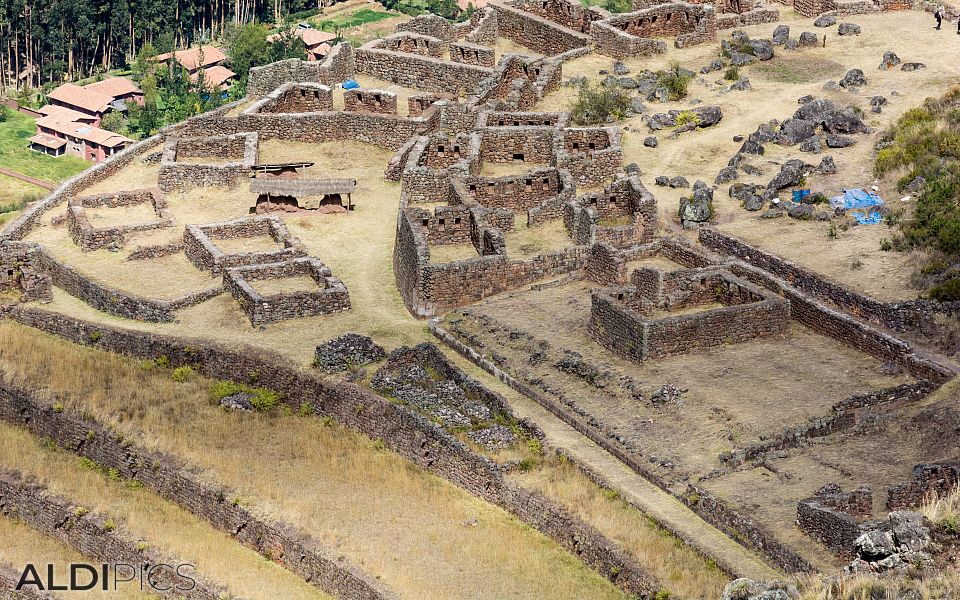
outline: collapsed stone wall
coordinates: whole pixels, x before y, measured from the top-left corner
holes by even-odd
[[[18,591],[15,589],[20,582],[21,573],[16,570],[10,565],[4,563],[0,563],[0,599],[5,600],[54,600],[60,597],[46,591],[38,590],[35,585],[27,584]]]
[[[341,280],[334,277],[330,269],[313,257],[293,259],[283,262],[227,268],[223,273],[224,286],[239,303],[251,322],[255,326],[296,318],[324,315],[351,309],[348,290]],[[307,276],[316,283],[318,289],[263,295],[259,292],[251,282],[292,277]]]
[[[192,339],[177,338],[101,326],[19,305],[8,313],[16,321],[81,344],[89,344],[95,331],[97,346],[139,358],[168,357],[172,366],[189,364],[209,377],[232,379],[243,373],[258,373],[258,385],[281,392],[294,411],[309,403],[317,416],[328,416],[372,439],[382,440],[386,446],[405,458],[481,498],[503,507],[547,535],[627,593],[645,595],[654,594],[658,587],[651,577],[594,528],[568,513],[545,497],[510,484],[495,463],[473,452],[464,444],[427,419],[347,382],[329,382],[295,368],[283,365],[279,356],[255,349],[231,350]],[[263,533],[254,538],[260,543]],[[196,493],[187,498],[200,498]],[[345,595],[340,597],[364,598]]]
[[[97,561],[135,565],[156,565],[150,572],[153,592],[163,598],[207,600],[234,598],[226,589],[212,584],[196,574],[187,577],[180,575],[172,565],[183,564],[180,560],[163,556],[153,549],[141,547],[136,538],[123,529],[114,529],[105,516],[84,511],[64,498],[52,495],[42,486],[24,480],[18,472],[3,469],[0,473],[0,511],[7,517],[16,519],[41,533],[70,545],[87,558]]]
[[[545,94],[559,89],[562,77],[562,61],[556,57],[544,59],[530,60],[524,56],[509,54],[502,57],[491,75],[480,82],[468,100],[466,108],[471,111],[480,111],[494,107],[499,110],[519,111],[528,109],[536,104]]]
[[[449,48],[451,62],[470,64],[491,68],[495,67],[495,51],[493,48],[466,42],[457,42],[451,44]]]
[[[955,491],[960,483],[960,462],[943,462],[941,463],[927,463],[916,465],[913,470],[912,479],[908,481],[889,488],[886,505],[889,510],[897,510],[917,507],[935,498],[942,498]]]
[[[497,25],[499,35],[547,56],[560,54],[572,50],[590,46],[590,35],[564,26],[551,20],[499,1],[491,0],[487,5],[493,7],[497,15]]]
[[[241,504],[227,501],[237,495],[234,491],[210,482],[168,454],[151,451],[128,440],[111,428],[91,418],[66,411],[56,411],[53,406],[38,399],[31,392],[0,382],[0,419],[13,425],[26,428],[36,437],[51,440],[59,447],[89,459],[101,467],[115,470],[125,480],[135,481],[249,547],[338,598],[365,600],[389,599],[395,597],[372,577],[340,557],[334,558],[331,552],[287,523],[267,521],[256,516]]]
[[[257,163],[259,138],[257,132],[251,132],[195,138],[183,137],[169,138],[165,145],[158,175],[158,187],[162,192],[184,191],[199,187],[218,186],[231,187],[237,185],[241,179],[249,176],[251,168]],[[206,158],[227,160],[229,162],[193,163],[179,162],[186,158]]]
[[[48,302],[52,301],[52,284],[51,277],[42,271],[41,247],[32,243],[5,241],[0,241],[0,292],[12,292],[19,293],[23,302],[35,301]]]
[[[251,68],[247,88],[247,98],[255,98],[266,95],[287,83],[312,83],[323,84],[331,87],[355,76],[356,71],[354,51],[350,43],[341,43],[334,46],[323,62],[289,59]]]
[[[868,487],[862,486],[845,493],[835,483],[822,487],[814,496],[798,502],[797,524],[804,533],[824,544],[828,548],[839,555],[850,558],[854,551],[854,542],[863,532],[859,520],[872,514],[873,493]]]
[[[166,200],[162,193],[155,187],[121,192],[75,197],[69,200],[66,223],[68,231],[73,241],[84,251],[92,251],[116,244],[122,246],[128,234],[173,226],[176,222],[167,205]],[[85,213],[87,208],[119,208],[133,206],[139,204],[150,204],[157,218],[147,222],[101,227],[94,227]]]
[[[346,90],[343,95],[344,101],[344,110],[348,111],[393,114],[397,114],[397,94],[383,90],[367,89],[354,89],[352,90]]]
[[[327,85],[304,82],[305,83],[296,83],[290,82],[282,85],[251,105],[244,112],[250,114],[262,113],[267,114],[273,114],[317,112],[334,111],[332,89]]]
[[[436,103],[442,100],[450,100],[453,98],[447,94],[433,93],[425,93],[421,94],[413,94],[408,97],[408,117],[420,117],[424,112]]]
[[[277,262],[305,256],[307,252],[299,239],[292,236],[281,219],[274,216],[256,216],[203,225],[186,225],[183,240],[186,257],[200,270],[211,271],[215,276],[226,268]],[[215,240],[222,239],[232,239],[253,238],[267,236],[281,248],[273,250],[257,251],[229,254],[217,247]]]
[[[475,88],[485,78],[493,74],[493,69],[481,66],[454,62],[431,57],[388,50],[384,46],[384,40],[374,40],[356,50],[356,64],[357,72],[405,86],[435,92],[451,92],[459,90],[467,91]]]

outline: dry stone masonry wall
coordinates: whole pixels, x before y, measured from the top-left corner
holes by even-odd
[[[165,145],[158,176],[158,186],[163,192],[184,191],[198,187],[219,186],[233,187],[250,174],[250,170],[258,161],[258,134],[253,132],[195,138],[178,137],[169,139]],[[180,162],[190,158],[211,159],[210,163],[192,162]]]
[[[174,226],[176,221],[167,206],[165,196],[156,188],[144,189],[89,196],[74,197],[68,201],[67,228],[74,242],[84,251],[92,251],[113,245],[122,246],[128,234]],[[139,204],[149,204],[156,216],[155,220],[145,222],[103,227],[96,227],[90,222],[85,209],[97,208],[121,209]]]

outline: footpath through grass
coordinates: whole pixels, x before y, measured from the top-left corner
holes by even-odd
[[[0,122],[0,166],[28,176],[54,183],[58,183],[90,167],[91,163],[72,156],[53,157],[33,151],[29,147],[28,139],[36,133],[35,120],[27,115],[9,109],[3,108],[6,117],[5,121]]]

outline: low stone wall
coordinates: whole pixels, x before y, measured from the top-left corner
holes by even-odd
[[[356,50],[356,67],[358,72],[401,85],[428,91],[450,93],[460,90],[466,91],[473,90],[485,78],[493,74],[493,69],[480,66],[453,62],[427,56],[422,56],[387,50],[383,46],[383,40],[374,40]]]
[[[873,492],[867,487],[860,487],[844,494],[836,484],[822,487],[814,496],[798,502],[797,524],[806,534],[822,543],[832,551],[847,558],[854,557],[854,542],[863,532],[857,519],[872,515]]]
[[[943,463],[921,464],[914,466],[912,479],[904,483],[893,486],[888,489],[888,496],[886,505],[889,510],[897,510],[915,508],[935,498],[942,498],[955,491],[960,483],[960,462],[945,462]]]
[[[96,561],[155,566],[149,573],[153,585],[152,592],[163,598],[178,599],[215,600],[235,598],[222,587],[213,585],[195,574],[185,577],[178,574],[172,565],[184,564],[179,560],[163,556],[149,548],[141,548],[137,539],[122,528],[114,529],[103,515],[87,512],[63,498],[52,495],[42,486],[25,481],[18,472],[3,470],[0,474],[0,510],[6,517],[14,518],[41,533],[65,543],[74,548],[85,557]]]
[[[397,115],[397,97],[395,93],[381,90],[369,89],[353,89],[344,91],[344,111],[378,113]]]
[[[431,36],[407,32],[399,32],[382,38],[380,47],[387,50],[437,58],[441,58],[447,47],[447,41]]]
[[[602,22],[605,27],[593,32],[593,38],[597,45],[597,50],[604,53],[613,52],[619,57],[636,56],[627,52],[636,51],[642,56],[660,52],[654,38],[671,37],[675,38],[674,44],[678,49],[715,40],[717,28],[714,6],[706,4],[696,4],[679,1],[659,4],[634,12],[615,15]],[[611,28],[622,31],[626,36],[611,36]]]
[[[123,479],[139,482],[165,499],[178,505],[212,526],[305,579],[312,584],[338,598],[354,600],[373,600],[395,598],[393,594],[373,578],[340,557],[334,559],[332,550],[321,548],[318,542],[299,532],[291,524],[262,520],[242,505],[228,501],[236,495],[234,491],[217,485],[196,474],[171,455],[146,450],[96,420],[69,412],[59,411],[25,391],[0,381],[0,420],[25,428],[38,438],[52,440],[59,447],[91,460],[104,468],[115,469]]]
[[[281,218],[273,216],[259,216],[242,218],[224,222],[202,225],[186,225],[183,239],[186,257],[199,269],[211,271],[215,276],[225,268],[269,263],[306,256],[306,251],[299,239],[291,236]],[[228,254],[216,246],[215,239],[228,239],[253,238],[266,236],[282,247],[275,250],[270,250]]]
[[[569,119],[569,113],[563,112],[538,112],[508,111],[493,111],[487,110],[480,112],[476,124],[476,128],[497,127],[539,127],[562,128],[567,126]]]
[[[320,62],[295,59],[289,59],[251,68],[247,88],[247,96],[253,98],[267,95],[282,85],[290,82],[301,83],[315,83],[333,86],[355,76],[355,61],[353,48],[348,42],[335,45],[324,61]]]
[[[765,6],[739,14],[731,14],[727,13],[717,15],[716,20],[716,29],[719,30],[769,23],[774,23],[780,20],[780,14],[778,10],[774,8]]]
[[[591,36],[594,47],[597,52],[618,59],[656,55],[665,53],[667,49],[666,42],[657,39],[640,37],[631,34],[607,22],[597,22],[591,29]]]
[[[332,89],[326,85],[306,82],[300,83],[291,82],[282,85],[243,111],[244,114],[278,114],[334,111]]]
[[[73,241],[84,251],[91,251],[114,245],[123,246],[128,234],[173,226],[176,222],[172,214],[168,209],[165,197],[155,187],[114,193],[75,197],[68,202],[67,227]],[[121,208],[149,202],[157,219],[146,222],[102,227],[93,227],[86,214],[87,208]]]
[[[451,62],[468,64],[491,68],[495,67],[495,58],[496,54],[493,48],[465,42],[451,43],[449,49]]]
[[[491,0],[487,5],[493,7],[497,15],[497,26],[499,35],[547,56],[558,54],[579,48],[590,46],[590,38],[588,34],[564,26],[551,20],[499,1]]]
[[[224,272],[224,286],[239,303],[254,326],[303,317],[324,315],[351,309],[348,290],[341,280],[334,278],[330,269],[314,258],[306,257],[284,262],[228,268]],[[318,289],[263,296],[250,282],[257,281],[287,278],[299,276],[310,277],[316,284]]]
[[[387,447],[405,458],[462,488],[511,512],[546,534],[626,592],[643,596],[654,594],[658,588],[651,577],[591,526],[577,519],[544,497],[509,484],[496,464],[474,453],[464,444],[427,419],[347,382],[331,383],[294,368],[284,366],[276,355],[254,349],[230,350],[194,339],[176,338],[97,325],[40,310],[19,306],[10,310],[9,316],[19,322],[81,344],[90,344],[134,357],[146,358],[167,357],[172,366],[189,364],[207,376],[231,379],[242,373],[258,373],[258,385],[281,392],[294,411],[308,403],[318,417],[328,416],[372,439],[382,440]]]
[[[251,168],[258,162],[258,134],[254,132],[193,138],[179,137],[169,139],[165,145],[158,175],[158,187],[164,192],[183,191],[199,187],[220,186],[231,187],[239,183],[242,178],[249,176]],[[185,158],[208,158],[220,158],[228,162],[194,163],[179,162]]]

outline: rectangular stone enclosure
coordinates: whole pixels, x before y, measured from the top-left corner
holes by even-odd
[[[300,240],[291,236],[282,220],[273,216],[259,216],[261,217],[243,218],[226,222],[203,225],[187,225],[184,232],[185,255],[198,269],[211,271],[216,275],[226,268],[247,265],[271,263],[305,256],[306,252]],[[217,246],[216,240],[234,240],[244,238],[254,238],[267,236],[281,247],[275,250],[240,252],[226,252]]]
[[[331,270],[318,260],[310,256],[276,263],[227,268],[224,273],[224,285],[239,303],[254,326],[295,318],[323,315],[351,309],[348,290],[341,280],[333,277]],[[306,276],[316,284],[316,288],[263,295],[250,283],[256,281],[291,279]]]
[[[74,197],[68,201],[67,218],[67,228],[73,241],[85,252],[104,248],[113,244],[123,245],[127,234],[173,226],[176,222],[167,206],[164,195],[155,187],[136,190],[105,194]],[[157,218],[146,222],[100,227],[95,227],[89,219],[85,209],[100,208],[121,209],[139,204],[149,204]]]
[[[760,337],[782,334],[788,330],[790,318],[790,302],[768,291],[761,289],[721,269],[705,268],[684,270],[667,273],[654,269],[636,269],[631,277],[633,285],[595,290],[591,295],[591,319],[589,328],[591,337],[610,350],[631,359],[644,360],[684,353],[694,349],[748,341]]]

